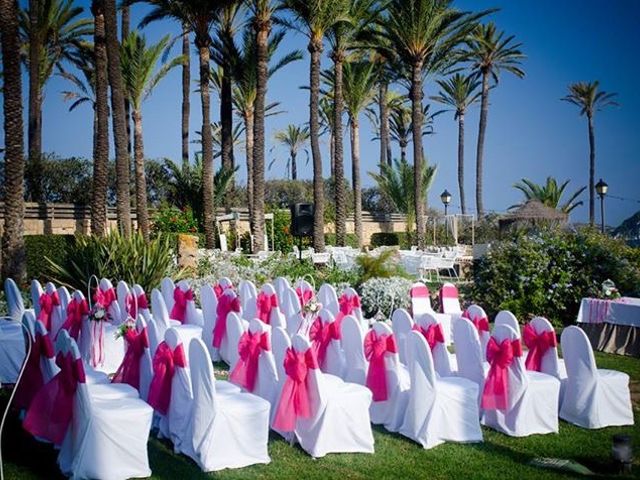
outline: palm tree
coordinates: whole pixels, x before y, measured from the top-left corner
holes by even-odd
[[[433,100],[448,106],[454,111],[454,120],[458,120],[458,182],[462,214],[466,214],[466,205],[464,185],[464,128],[465,114],[468,107],[477,102],[481,94],[477,90],[480,82],[471,76],[465,76],[459,73],[457,73],[446,80],[437,80],[441,89],[439,95],[432,97]]]
[[[549,207],[559,210],[564,213],[568,214],[584,202],[575,200],[587,189],[583,186],[574,193],[563,203],[561,203],[566,188],[569,183],[569,179],[559,186],[555,178],[551,177],[547,177],[545,184],[539,185],[528,179],[524,178],[519,182],[514,184],[514,188],[520,190],[524,195],[524,202],[513,206],[509,207],[511,209],[520,207],[529,200],[536,200]]]
[[[5,159],[4,178],[5,185],[4,214],[4,222],[2,238],[2,277],[12,278],[22,285],[26,279],[26,262],[24,244],[24,227],[23,223],[24,213],[24,175],[22,81],[20,59],[20,43],[17,4],[14,0],[0,0],[0,43],[2,56],[4,132]]]
[[[328,138],[330,157],[330,177],[333,178],[335,169],[335,153],[334,130],[333,126],[334,122],[334,103],[331,95],[324,93],[319,101],[319,115],[320,135],[328,134]]]
[[[485,25],[479,24],[467,42],[469,50],[469,57],[472,62],[472,68],[477,76],[482,78],[481,108],[476,157],[476,205],[478,216],[484,215],[483,194],[483,156],[489,104],[490,80],[494,81],[494,86],[498,84],[499,74],[502,70],[513,74],[522,79],[526,73],[520,68],[521,62],[525,57],[521,50],[522,43],[513,44],[514,36],[504,37],[504,32],[499,32],[492,21]]]
[[[594,225],[595,215],[595,147],[594,116],[596,111],[599,111],[609,106],[616,106],[619,104],[613,99],[618,95],[615,93],[611,93],[599,90],[599,81],[591,82],[580,82],[569,84],[569,94],[562,99],[575,105],[580,108],[580,115],[587,117],[588,123],[589,146],[590,150],[589,161],[589,220],[591,225]]]
[[[324,251],[324,187],[319,139],[320,132],[319,117],[320,75],[320,64],[325,34],[331,27],[339,22],[348,20],[346,9],[349,3],[344,0],[283,0],[282,5],[293,14],[293,22],[284,22],[305,34],[309,40],[308,47],[310,54],[310,118],[309,122],[310,130],[310,139],[313,163],[314,204],[315,202],[314,219],[313,248],[318,252]]]
[[[291,166],[291,180],[297,180],[297,170],[296,159],[299,149],[304,146],[310,137],[309,128],[306,126],[300,126],[289,124],[286,129],[280,131],[275,134],[275,140],[282,144],[289,149],[289,153],[290,157],[289,161]]]
[[[359,118],[360,114],[368,105],[374,101],[376,93],[377,73],[377,66],[370,62],[362,62],[346,63],[344,67],[344,99],[349,118],[352,162],[352,182],[354,198],[354,231],[358,240],[358,246],[362,248],[363,240],[362,215],[362,198],[360,172],[360,147]]]
[[[405,160],[399,160],[395,159],[392,166],[386,165],[380,165],[380,173],[369,172],[369,175],[373,178],[382,194],[392,203],[399,212],[406,215],[406,228],[408,234],[412,232],[415,220],[415,212],[414,167]],[[436,167],[423,164],[422,169],[421,180],[422,196],[426,195],[434,179],[437,169]]]
[[[182,23],[182,56],[183,60],[182,69],[182,95],[181,114],[182,112],[181,129],[182,163],[185,169],[189,162],[189,127],[190,105],[190,88],[191,76],[190,72],[191,64],[191,56],[189,43],[190,41],[190,32],[189,27],[186,23]]]
[[[143,238],[148,241],[150,231],[147,201],[147,192],[144,161],[144,153],[142,119],[142,102],[149,97],[153,90],[158,84],[173,68],[182,64],[184,60],[182,57],[175,57],[155,70],[164,51],[170,43],[170,35],[163,37],[157,44],[147,45],[145,37],[135,31],[130,33],[128,37],[124,39],[121,50],[121,59],[122,73],[126,95],[131,105],[134,128],[134,157],[136,184],[136,208],[138,223],[138,229],[142,232]]]
[[[471,15],[467,12],[458,11],[451,6],[453,0],[389,0],[386,17],[380,22],[381,34],[384,40],[380,48],[387,58],[397,58],[407,71],[407,76],[410,83],[410,97],[412,104],[412,121],[413,153],[415,173],[414,178],[414,191],[423,192],[422,177],[423,147],[422,143],[423,127],[423,77],[424,73],[441,71],[456,59],[452,54],[472,30],[476,20],[488,12],[483,12]],[[425,233],[424,214],[426,199],[417,194],[415,198],[415,210],[417,222],[417,245],[422,248],[425,243]]]
[[[130,6],[125,3],[120,7],[121,19],[120,40],[121,46],[125,40],[129,35],[130,31]],[[125,114],[126,124],[127,148],[130,158],[133,154],[133,145],[131,127],[132,120],[131,111],[131,107],[129,99],[125,95]]]
[[[406,152],[408,145],[412,140],[412,134],[413,130],[412,121],[412,111],[405,103],[407,97],[398,97],[394,103],[390,104],[390,138],[400,146],[401,160],[406,158]],[[443,112],[441,110],[430,114],[431,104],[426,104],[422,110],[423,125],[422,130],[422,136],[428,135],[434,133],[433,126],[434,118]]]
[[[219,11],[224,5],[232,2],[232,0],[183,0],[179,2],[171,0],[128,0],[129,2],[136,1],[145,1],[153,6],[152,11],[147,14],[141,22],[142,26],[161,19],[173,18],[194,33],[194,43],[199,53],[199,69],[200,73],[199,86],[201,100],[202,120],[203,174],[204,178],[203,199],[205,242],[205,248],[215,248],[214,188],[213,149],[210,127],[210,93],[209,89],[210,63],[210,49],[212,41],[209,33]]]

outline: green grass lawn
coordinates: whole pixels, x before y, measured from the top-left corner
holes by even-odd
[[[634,427],[587,430],[578,428],[561,421],[559,435],[537,435],[525,438],[512,438],[483,427],[484,442],[479,444],[445,444],[430,450],[424,450],[417,444],[399,435],[389,433],[380,427],[374,427],[375,454],[334,454],[315,460],[310,457],[297,446],[293,447],[273,433],[268,446],[272,464],[225,471],[214,474],[205,474],[187,457],[174,454],[170,444],[154,439],[149,442],[150,463],[154,479],[220,478],[227,479],[334,479],[398,479],[415,478],[446,479],[455,478],[468,479],[577,478],[579,475],[538,468],[528,464],[534,457],[550,457],[575,460],[601,475],[611,477],[614,473],[610,458],[611,438],[614,434],[623,433],[632,435],[636,451],[635,471],[640,475],[640,428]],[[49,446],[37,443],[22,431],[15,415],[9,418],[3,441],[6,479],[45,479],[61,478],[56,463],[56,452]],[[636,419],[640,413],[638,399],[640,380],[640,359],[596,353],[598,367],[623,371],[631,375]],[[4,405],[7,397],[6,392],[2,397]],[[216,365],[217,372],[222,365]]]

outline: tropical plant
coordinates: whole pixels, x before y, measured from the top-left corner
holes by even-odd
[[[586,187],[582,187],[572,194],[566,201],[561,200],[570,181],[568,180],[559,185],[554,177],[547,177],[545,184],[539,185],[528,179],[524,178],[519,182],[514,184],[514,188],[522,192],[524,196],[524,202],[520,204],[514,205],[508,208],[517,208],[523,205],[523,203],[530,200],[536,200],[547,206],[568,214],[584,202],[575,200],[586,190]]]
[[[369,172],[369,174],[374,180],[380,190],[396,208],[400,212],[406,214],[406,229],[409,234],[413,229],[415,218],[415,184],[413,180],[414,174],[414,168],[406,160],[401,160],[395,159],[392,166],[385,165],[380,167],[380,173]],[[438,167],[422,164],[422,172],[420,184],[423,190],[421,195],[426,196],[436,174],[437,168]]]
[[[174,206],[165,205],[158,209],[153,218],[153,230],[156,235],[162,233],[184,233],[193,234],[198,232],[198,223],[190,207],[184,207],[181,209]]]
[[[402,276],[406,275],[402,268],[394,258],[397,254],[397,250],[387,249],[376,256],[370,255],[361,255],[356,258],[356,263],[360,271],[360,281],[364,283],[373,278],[388,278]]]
[[[306,126],[301,126],[289,124],[284,130],[280,131],[275,134],[275,140],[285,146],[289,151],[289,158],[287,170],[291,170],[291,180],[297,180],[297,165],[296,160],[299,149],[303,147],[309,139],[309,128]],[[305,150],[307,153],[308,158],[308,151]],[[273,163],[272,160],[270,167]]]
[[[389,107],[390,114],[389,121],[390,139],[398,144],[400,148],[400,155],[401,159],[406,159],[407,148],[412,139],[413,126],[411,109],[405,103],[407,97],[399,97]],[[423,123],[422,136],[428,135],[433,133],[433,119],[443,111],[430,113],[431,105],[426,103],[423,108]]]
[[[588,123],[589,149],[589,222],[593,225],[595,218],[595,145],[594,118],[595,112],[599,111],[609,106],[617,106],[618,104],[614,99],[618,94],[603,91],[599,89],[599,81],[591,82],[580,82],[569,84],[569,94],[561,99],[580,107],[580,116],[586,116]]]
[[[504,37],[504,32],[498,31],[494,23],[490,22],[485,25],[479,23],[468,39],[467,44],[469,51],[469,58],[472,63],[472,69],[477,77],[481,78],[482,82],[481,97],[481,107],[476,157],[476,207],[479,218],[484,215],[483,193],[484,145],[488,118],[489,96],[492,81],[494,86],[498,84],[500,71],[505,71],[513,74],[519,78],[523,78],[525,74],[520,65],[525,56],[520,49],[523,44],[514,42],[514,36]]]
[[[147,45],[146,38],[133,30],[124,40],[121,47],[121,64],[125,93],[131,105],[134,125],[134,156],[136,187],[136,206],[138,227],[144,238],[148,240],[150,232],[147,195],[147,184],[145,175],[142,112],[142,102],[150,96],[153,90],[164,77],[174,68],[182,64],[184,60],[182,57],[176,57],[156,68],[164,51],[168,47],[170,40],[170,35],[165,36],[155,44]]]
[[[462,214],[466,214],[466,202],[464,184],[464,138],[465,114],[469,106],[477,102],[481,94],[477,90],[480,82],[471,76],[465,76],[459,73],[457,73],[445,80],[437,80],[441,90],[438,95],[431,98],[435,101],[448,106],[454,111],[454,120],[458,120],[458,183]]]

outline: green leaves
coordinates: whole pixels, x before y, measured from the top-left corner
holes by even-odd
[[[559,186],[555,178],[551,177],[547,177],[546,184],[539,185],[528,179],[524,178],[519,183],[514,184],[514,188],[518,189],[524,194],[525,202],[529,200],[536,200],[547,206],[561,211],[568,214],[577,207],[584,203],[581,201],[576,201],[579,196],[586,190],[586,187],[582,187],[572,194],[567,200],[562,203],[562,198],[569,183],[569,179]],[[517,208],[523,204],[510,206],[510,208]]]
[[[611,93],[599,90],[599,81],[593,81],[591,82],[577,82],[569,85],[569,94],[561,99],[580,107],[580,115],[586,115],[591,117],[595,111],[599,111],[609,106],[616,106],[620,105],[614,99],[618,93]]]

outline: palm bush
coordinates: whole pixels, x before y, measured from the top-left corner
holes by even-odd
[[[406,276],[406,272],[394,261],[396,250],[385,250],[377,256],[367,255],[362,255],[356,258],[356,263],[358,266],[360,277],[360,283],[364,283],[373,278],[380,278],[401,277]]]
[[[527,201],[532,200],[536,200],[547,206],[568,214],[584,202],[575,200],[586,190],[586,187],[582,187],[572,194],[564,203],[562,198],[569,183],[569,179],[559,186],[555,178],[551,177],[547,177],[545,184],[539,185],[526,178],[524,178],[513,186],[524,194],[524,202],[510,207],[515,208],[519,207]]]

